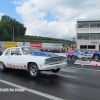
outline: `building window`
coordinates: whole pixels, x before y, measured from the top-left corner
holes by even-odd
[[[87,45],[80,45],[80,49],[87,49]]]
[[[100,35],[97,35],[96,38],[98,40],[100,40]]]
[[[90,35],[90,40],[96,40],[96,35]]]
[[[78,23],[78,28],[83,28],[83,23]]]
[[[84,23],[84,28],[89,28],[89,23]]]
[[[88,45],[88,49],[95,49],[95,45]]]
[[[89,35],[84,35],[84,40],[89,40]]]
[[[78,23],[78,26],[76,27],[81,28],[100,28],[100,23],[98,22],[92,22],[88,23]]]
[[[100,23],[97,23],[97,28],[100,28]]]
[[[90,23],[90,28],[96,28],[96,23]]]
[[[78,35],[78,39],[77,37],[78,40],[83,40],[83,35]]]

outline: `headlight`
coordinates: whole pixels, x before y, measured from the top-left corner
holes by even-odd
[[[66,61],[66,57],[64,57],[64,61]]]
[[[45,61],[45,64],[47,64],[47,58]]]

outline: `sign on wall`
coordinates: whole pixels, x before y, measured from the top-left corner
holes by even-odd
[[[93,42],[92,40],[91,44],[100,44],[100,41]]]
[[[67,44],[63,44],[63,47],[71,47]]]
[[[62,44],[53,44],[53,48],[62,48]]]
[[[18,45],[18,43],[16,42],[4,42],[4,47],[17,47]]]
[[[52,43],[42,43],[42,48],[53,48]]]
[[[30,42],[18,42],[18,47],[30,47]]]
[[[42,48],[42,43],[36,43],[30,42],[30,47],[33,47]]]

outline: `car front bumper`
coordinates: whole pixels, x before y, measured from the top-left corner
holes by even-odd
[[[64,63],[50,65],[47,65],[40,67],[39,66],[39,70],[50,70],[54,69],[63,68],[67,67],[67,62],[62,62]]]

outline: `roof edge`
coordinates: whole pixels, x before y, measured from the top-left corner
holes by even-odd
[[[100,21],[100,18],[97,19],[97,18],[93,19],[77,19],[77,21]]]

